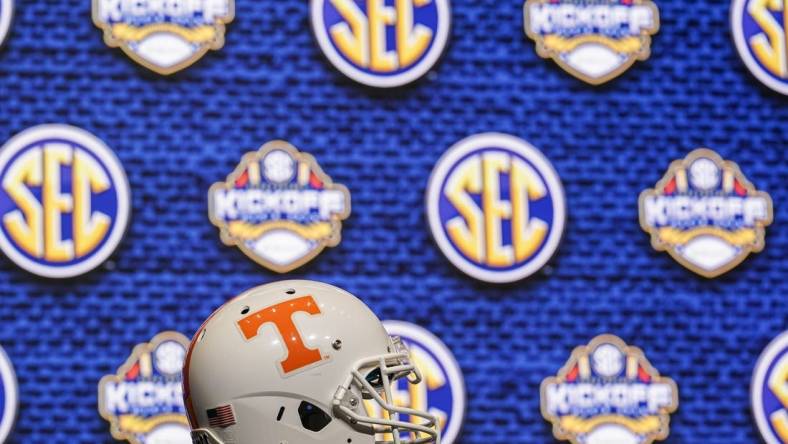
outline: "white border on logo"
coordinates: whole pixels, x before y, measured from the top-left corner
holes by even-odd
[[[558,174],[548,159],[537,149],[524,140],[507,134],[497,133],[482,133],[465,138],[447,150],[436,164],[428,182],[426,198],[426,210],[431,232],[440,249],[453,265],[473,278],[492,283],[511,283],[532,275],[546,264],[557,250],[564,231],[566,213],[564,191]],[[508,149],[522,156],[534,165],[540,174],[544,177],[553,202],[554,217],[551,233],[540,253],[524,266],[513,270],[498,272],[485,270],[464,258],[456,251],[444,232],[439,215],[438,206],[442,183],[449,171],[460,158],[477,149],[486,147]]]
[[[119,160],[111,149],[101,140],[83,129],[63,124],[44,124],[27,129],[14,136],[0,148],[0,172],[4,169],[9,159],[26,146],[43,139],[60,138],[73,141],[88,149],[97,156],[109,172],[116,189],[118,204],[118,214],[112,231],[106,240],[104,245],[87,260],[73,265],[61,267],[42,265],[30,260],[20,253],[0,229],[0,248],[14,263],[31,273],[48,278],[70,278],[89,272],[101,264],[112,254],[124,235],[128,222],[131,204],[129,185],[126,175]]]
[[[386,320],[381,322],[390,336],[402,336],[407,339],[411,338],[426,345],[430,352],[434,353],[446,370],[452,392],[452,420],[447,425],[446,431],[441,437],[441,444],[452,444],[459,434],[464,421],[466,405],[466,396],[465,383],[459,365],[451,351],[444,342],[428,330],[418,325],[407,322]]]
[[[14,7],[14,0],[0,0],[0,46],[4,43],[10,29],[13,15]]]
[[[326,32],[323,13],[323,6],[326,0],[311,0],[311,17],[313,31],[323,53],[336,68],[349,78],[357,82],[368,86],[382,88],[392,88],[405,85],[417,80],[430,71],[440,58],[447,45],[451,24],[451,11],[448,0],[435,0],[438,14],[438,31],[433,40],[432,46],[427,55],[418,63],[412,66],[402,73],[394,76],[377,76],[363,72],[343,58],[336,50],[332,44],[330,38]]]
[[[13,367],[9,358],[2,348],[0,348],[0,378],[2,378],[2,384],[5,396],[5,403],[3,407],[3,420],[0,424],[0,442],[5,442],[12,430],[16,419],[18,404],[18,386],[15,373]]]
[[[772,363],[776,355],[788,347],[788,331],[785,331],[768,344],[760,356],[756,364],[754,374],[751,383],[751,400],[754,418],[757,424],[759,430],[764,440],[768,444],[782,444],[781,440],[773,434],[769,425],[762,407],[762,395],[760,388],[763,384],[765,380],[768,368]]]
[[[736,47],[741,58],[751,73],[761,82],[771,89],[781,94],[788,95],[788,78],[784,84],[775,80],[769,73],[764,70],[752,56],[749,45],[745,41],[742,24],[744,9],[748,0],[734,0],[731,9],[731,27]]]

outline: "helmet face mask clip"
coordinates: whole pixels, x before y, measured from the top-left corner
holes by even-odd
[[[390,337],[390,353],[375,357],[366,358],[358,361],[343,385],[338,388],[333,401],[334,408],[337,412],[339,417],[355,427],[362,427],[370,433],[391,438],[374,442],[378,444],[418,444],[439,443],[439,431],[436,418],[428,413],[408,408],[398,407],[386,401],[393,398],[392,384],[405,377],[412,384],[419,384],[422,380],[421,374],[411,362],[408,350],[398,337]],[[383,414],[378,418],[369,417],[365,412],[357,393],[362,393],[362,398],[375,402]],[[399,419],[399,415],[407,415],[420,421],[403,422]],[[400,434],[405,432],[410,433],[410,440],[403,440]]]

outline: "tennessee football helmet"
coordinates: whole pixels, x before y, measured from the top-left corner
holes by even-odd
[[[344,290],[322,283],[300,280],[290,280],[257,287],[226,303],[209,317],[194,336],[187,354],[183,371],[184,399],[195,444],[440,444],[440,433],[436,418],[429,413],[393,405],[392,384],[404,377],[412,384],[420,384],[421,376],[411,361],[408,351],[398,338],[389,336],[377,317],[363,302]],[[383,414],[371,416],[365,406],[368,401],[378,405]]]

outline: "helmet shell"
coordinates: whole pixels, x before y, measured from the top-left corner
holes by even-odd
[[[363,302],[348,292],[327,284],[304,280],[289,280],[261,286],[245,292],[222,306],[203,324],[192,341],[183,370],[185,403],[193,429],[208,429],[222,441],[243,444],[247,442],[272,443],[350,442],[359,443],[375,442],[373,436],[359,433],[348,424],[334,417],[331,404],[334,395],[360,359],[387,353],[390,339],[379,319]],[[331,422],[318,432],[306,429],[297,411],[304,401],[316,406],[332,418]],[[221,427],[212,426],[208,411],[226,405],[232,405],[234,424]]]

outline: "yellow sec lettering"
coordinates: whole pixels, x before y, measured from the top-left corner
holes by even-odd
[[[511,218],[512,206],[510,202],[500,200],[500,187],[501,173],[509,173],[510,156],[502,152],[488,152],[483,155],[483,166],[484,188],[482,201],[484,210],[486,233],[487,263],[492,266],[503,267],[513,264],[513,254],[512,247],[502,245],[502,232],[501,228],[502,220]]]
[[[61,215],[72,211],[73,205],[71,196],[67,194],[61,194],[61,177],[60,173],[62,165],[71,165],[72,148],[64,144],[50,144],[44,147],[44,181],[42,195],[45,223],[44,227],[45,249],[44,258],[49,261],[58,262],[63,262],[73,259],[73,242],[68,240],[62,240]]]
[[[770,420],[775,430],[783,442],[788,442],[788,355],[784,355],[778,362],[768,381],[769,388],[782,404],[784,408],[773,412],[770,416]]]
[[[111,217],[99,212],[93,213],[91,206],[91,196],[108,190],[111,186],[110,179],[95,159],[81,151],[75,151],[72,174],[74,204],[73,213],[73,234],[75,253],[76,258],[82,257],[94,250],[106,235],[111,224]]]
[[[73,149],[69,144],[51,143],[38,147],[32,148],[20,156],[9,168],[2,183],[3,188],[18,208],[3,215],[3,224],[12,240],[23,250],[31,256],[53,262],[67,262],[86,255],[93,251],[104,238],[111,225],[111,219],[108,215],[92,211],[91,196],[110,189],[111,181],[98,162],[85,152]],[[63,167],[71,165],[71,193],[61,189],[61,175]],[[64,215],[72,217],[72,240],[64,240],[62,222]],[[41,187],[41,202],[31,193],[30,187]]]
[[[385,6],[384,0],[368,0],[368,7],[370,34],[370,47],[371,51],[370,60],[370,69],[381,72],[389,72],[394,71],[397,67],[397,61],[395,52],[387,51],[386,27],[395,24],[397,20],[397,15],[396,11],[389,7]]]
[[[353,0],[331,0],[331,3],[344,18],[346,22],[341,22],[333,26],[330,31],[333,38],[340,50],[354,63],[359,66],[368,67],[370,63],[369,46],[369,24],[361,9],[357,6]]]
[[[770,419],[774,428],[778,435],[780,439],[784,442],[788,442],[788,411],[783,409],[777,411],[772,414]]]
[[[546,222],[539,219],[530,217],[529,201],[534,201],[544,198],[547,194],[546,186],[533,168],[521,160],[515,158],[510,176],[510,186],[513,209],[512,213],[512,236],[515,254],[515,259],[518,263],[533,255],[545,240],[549,228]]]
[[[419,7],[427,5],[432,0],[397,0],[397,9],[399,13],[399,20],[397,20],[397,49],[401,66],[406,67],[411,65],[417,61],[427,49],[433,37],[433,31],[428,27],[420,24],[414,25],[413,9],[414,4]]]
[[[367,0],[367,16],[359,7],[354,0],[330,0],[345,21],[333,25],[330,30],[331,36],[342,53],[356,65],[380,72],[392,72],[409,66],[416,62],[427,50],[434,34],[429,27],[414,23],[414,6],[421,7],[428,4],[433,0],[396,0],[394,7],[386,6],[385,0]],[[387,39],[387,28],[395,26],[396,51],[389,50],[390,45]]]
[[[23,154],[9,167],[2,184],[4,190],[14,202],[19,209],[4,214],[3,221],[4,226],[15,243],[28,254],[35,257],[42,257],[44,249],[43,228],[43,210],[39,202],[28,187],[39,187],[43,184],[42,157],[42,149],[37,147],[29,150]]]
[[[484,241],[483,237],[484,227],[484,215],[469,194],[480,194],[482,190],[481,160],[479,156],[474,156],[463,161],[451,175],[448,179],[445,191],[446,196],[461,215],[446,222],[446,228],[449,236],[460,251],[471,259],[479,263],[484,261]]]
[[[775,75],[783,78],[788,77],[788,55],[786,51],[786,32],[788,32],[788,8],[784,6],[785,0],[752,0],[748,3],[747,11],[758,24],[764,32],[751,37],[750,41],[754,54],[764,66]],[[782,27],[771,12],[777,12],[782,11],[784,23]]]
[[[549,228],[546,222],[530,215],[530,202],[544,198],[548,194],[546,186],[535,170],[522,160],[502,152],[489,152],[463,160],[448,178],[444,194],[460,214],[446,222],[447,232],[454,245],[466,256],[477,262],[496,267],[506,267],[525,260],[536,252],[546,239]],[[503,245],[503,220],[511,220],[512,245]],[[505,174],[509,175],[510,200],[501,200],[500,185]],[[476,203],[471,195],[481,195],[481,209]]]

